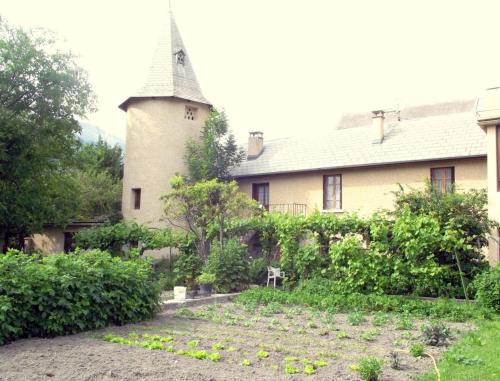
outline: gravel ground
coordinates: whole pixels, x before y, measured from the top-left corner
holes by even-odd
[[[278,313],[260,310],[248,311],[231,303],[207,306],[177,311],[167,311],[150,321],[51,339],[25,339],[0,347],[0,380],[110,380],[247,380],[359,380],[359,376],[349,367],[361,357],[370,355],[385,359],[381,380],[411,380],[417,374],[433,370],[430,358],[415,358],[402,354],[402,370],[391,370],[389,356],[393,349],[405,349],[413,342],[418,341],[419,327],[424,322],[415,322],[415,328],[408,330],[395,330],[396,317],[391,317],[385,325],[375,328],[372,323],[373,317],[368,315],[359,326],[353,326],[347,322],[347,314],[328,315],[304,308],[290,308]],[[213,353],[212,345],[216,343],[223,344],[220,361],[199,360],[161,350],[155,350],[104,341],[102,336],[110,334],[126,338],[131,333],[141,338],[143,334],[151,335],[172,336],[174,349],[189,349],[187,342],[199,339],[197,349]],[[292,365],[302,372],[304,367],[303,361],[325,360],[329,365],[315,369],[315,374],[308,376],[303,373],[291,375],[285,373],[286,364]],[[260,349],[269,352],[269,358],[258,360],[255,355]],[[474,328],[461,324],[450,324],[456,332]],[[427,351],[438,358],[443,348],[427,347]],[[367,332],[376,332],[368,341],[361,336]],[[242,359],[250,359],[252,366],[241,366]],[[345,332],[350,338],[339,339],[339,332]]]

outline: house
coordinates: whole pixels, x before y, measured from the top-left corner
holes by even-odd
[[[478,127],[474,111],[475,101],[464,101],[386,111],[378,110],[371,113],[347,115],[342,118],[336,128],[326,136],[277,139],[265,143],[262,132],[249,135],[247,159],[233,173],[243,191],[257,200],[269,210],[282,210],[307,214],[314,210],[331,213],[355,212],[367,216],[380,209],[389,209],[393,207],[394,193],[400,186],[422,187],[427,179],[446,192],[453,184],[460,189],[487,188],[486,136]]]
[[[74,235],[81,230],[101,225],[104,223],[104,219],[93,219],[95,220],[81,221],[72,221],[65,226],[63,226],[56,224],[44,224],[42,232],[33,235],[25,240],[25,250],[32,252],[40,252],[45,254],[65,252],[68,252],[74,249]]]
[[[379,209],[392,208],[394,199],[393,192],[399,189],[399,184],[411,187],[422,187],[428,179],[445,192],[453,185],[460,189],[485,188],[499,187],[497,168],[496,160],[487,160],[488,156],[496,158],[496,129],[485,121],[478,124],[474,101],[461,101],[393,110],[384,109],[366,113],[345,115],[327,136],[313,136],[265,141],[263,131],[254,131],[249,134],[246,160],[232,172],[242,191],[256,199],[269,210],[307,214],[314,210],[339,214],[350,212],[368,215]],[[159,198],[170,190],[169,180],[174,174],[188,172],[184,160],[185,144],[188,139],[199,137],[202,126],[211,109],[211,104],[204,96],[195,74],[188,51],[184,45],[173,16],[170,10],[147,79],[143,87],[118,106],[126,112],[127,124],[122,205],[124,218],[153,226],[162,226],[163,204]],[[490,241],[489,257],[493,263],[499,259],[498,234],[495,230]],[[495,195],[490,197],[492,219],[500,220],[500,201]]]

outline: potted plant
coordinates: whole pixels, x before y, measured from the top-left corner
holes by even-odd
[[[197,281],[200,287],[199,294],[208,296],[212,294],[213,282],[214,284],[216,278],[215,274],[208,272],[204,272],[197,277]]]

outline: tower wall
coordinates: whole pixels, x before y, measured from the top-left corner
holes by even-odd
[[[190,138],[200,138],[202,127],[210,112],[209,105],[197,103],[175,98],[146,98],[134,100],[127,106],[127,130],[124,166],[122,209],[124,219],[131,220],[153,227],[165,226],[165,223],[160,221],[163,216],[163,204],[160,197],[170,191],[169,179],[177,173],[187,174],[187,167],[184,162],[185,148],[186,141]],[[140,189],[140,208],[135,210],[133,189]],[[186,119],[186,106],[196,109],[194,120]]]

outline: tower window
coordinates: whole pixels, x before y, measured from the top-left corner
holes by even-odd
[[[176,63],[182,65],[184,65],[185,61],[185,53],[181,50],[179,50],[176,54],[175,52],[176,59]]]
[[[186,106],[185,109],[185,113],[184,118],[188,120],[195,120],[196,116],[197,109],[193,107],[189,106]]]
[[[137,210],[140,209],[141,203],[141,188],[133,188],[132,191],[132,208]]]

